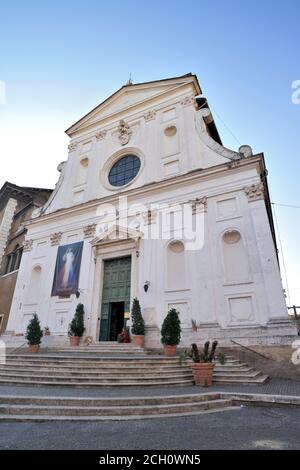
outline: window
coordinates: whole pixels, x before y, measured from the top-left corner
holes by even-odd
[[[118,160],[112,167],[109,173],[108,177],[109,183],[113,186],[121,186],[125,185],[134,179],[140,170],[141,164],[139,157],[132,155],[126,155]]]
[[[10,253],[7,257],[5,272],[5,274],[6,274],[19,269],[20,264],[23,250],[23,248],[18,245],[17,244],[14,250],[14,251]]]

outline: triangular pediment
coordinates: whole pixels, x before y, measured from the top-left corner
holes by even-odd
[[[91,244],[94,246],[98,245],[102,243],[113,242],[124,240],[132,240],[137,241],[141,238],[143,234],[138,230],[133,229],[129,227],[123,227],[117,224],[113,224],[92,240],[91,239]]]
[[[162,97],[172,91],[183,87],[191,83],[194,87],[195,96],[201,92],[196,75],[189,74],[185,76],[151,82],[136,84],[129,84],[124,86],[117,91],[69,128],[65,131],[70,136],[82,128],[92,125],[115,115],[125,110],[130,109],[143,104],[146,106],[148,102],[158,97]]]

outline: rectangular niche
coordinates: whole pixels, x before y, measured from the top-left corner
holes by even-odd
[[[170,120],[176,118],[176,109],[174,106],[174,108],[167,110],[162,113],[162,121],[165,122]]]
[[[79,203],[83,201],[84,194],[84,190],[82,190],[74,192],[73,201],[74,199],[74,204],[75,204]]]
[[[253,300],[254,300],[252,295],[239,296],[227,297],[227,300],[229,312],[229,317],[230,321],[229,325],[240,326],[247,324],[252,324],[256,322],[256,319],[253,306]]]
[[[143,314],[146,326],[157,326],[157,316],[156,309],[152,307],[153,308],[144,308]]]
[[[167,176],[171,176],[175,175],[179,173],[179,159],[164,163],[164,175]]]
[[[235,197],[230,197],[232,198],[221,199],[223,200],[218,200],[216,203],[217,220],[224,220],[234,218],[239,216],[240,214],[237,198]]]
[[[38,242],[36,246],[35,254],[34,258],[40,258],[46,256],[47,242],[48,241],[41,241],[43,242]]]
[[[83,154],[91,150],[92,145],[92,141],[90,141],[92,140],[88,141],[82,144],[80,152],[80,154]]]
[[[168,303],[167,306],[167,312],[172,308],[176,309],[179,313],[179,317],[181,322],[181,328],[191,328],[191,320],[190,307],[189,302],[185,301],[175,301],[177,302]]]
[[[68,331],[69,317],[69,310],[61,310],[55,312],[55,316],[54,331],[57,333],[65,333]]]
[[[67,244],[69,244],[77,242],[79,238],[77,232],[76,234],[72,234],[67,236]]]

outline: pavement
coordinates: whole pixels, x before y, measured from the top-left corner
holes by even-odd
[[[52,450],[50,449],[65,450],[163,450],[242,449],[300,450],[300,410],[288,408],[270,408],[242,407],[237,410],[226,411],[189,417],[123,422],[78,423],[0,423],[0,449]]]
[[[251,385],[214,385],[211,387],[190,386],[178,387],[120,387],[112,388],[106,387],[100,388],[85,388],[75,387],[71,388],[65,387],[48,387],[0,386],[0,395],[50,396],[57,397],[61,396],[72,397],[114,397],[147,396],[158,396],[170,395],[214,392],[225,391],[223,392],[250,393],[256,393],[267,394],[300,396],[300,381],[295,381],[284,379],[269,379],[265,384]]]

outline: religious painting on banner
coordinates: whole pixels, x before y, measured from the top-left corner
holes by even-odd
[[[80,270],[82,253],[83,242],[78,242],[58,247],[58,249],[52,290],[51,296],[68,296],[77,292],[78,288]]]

